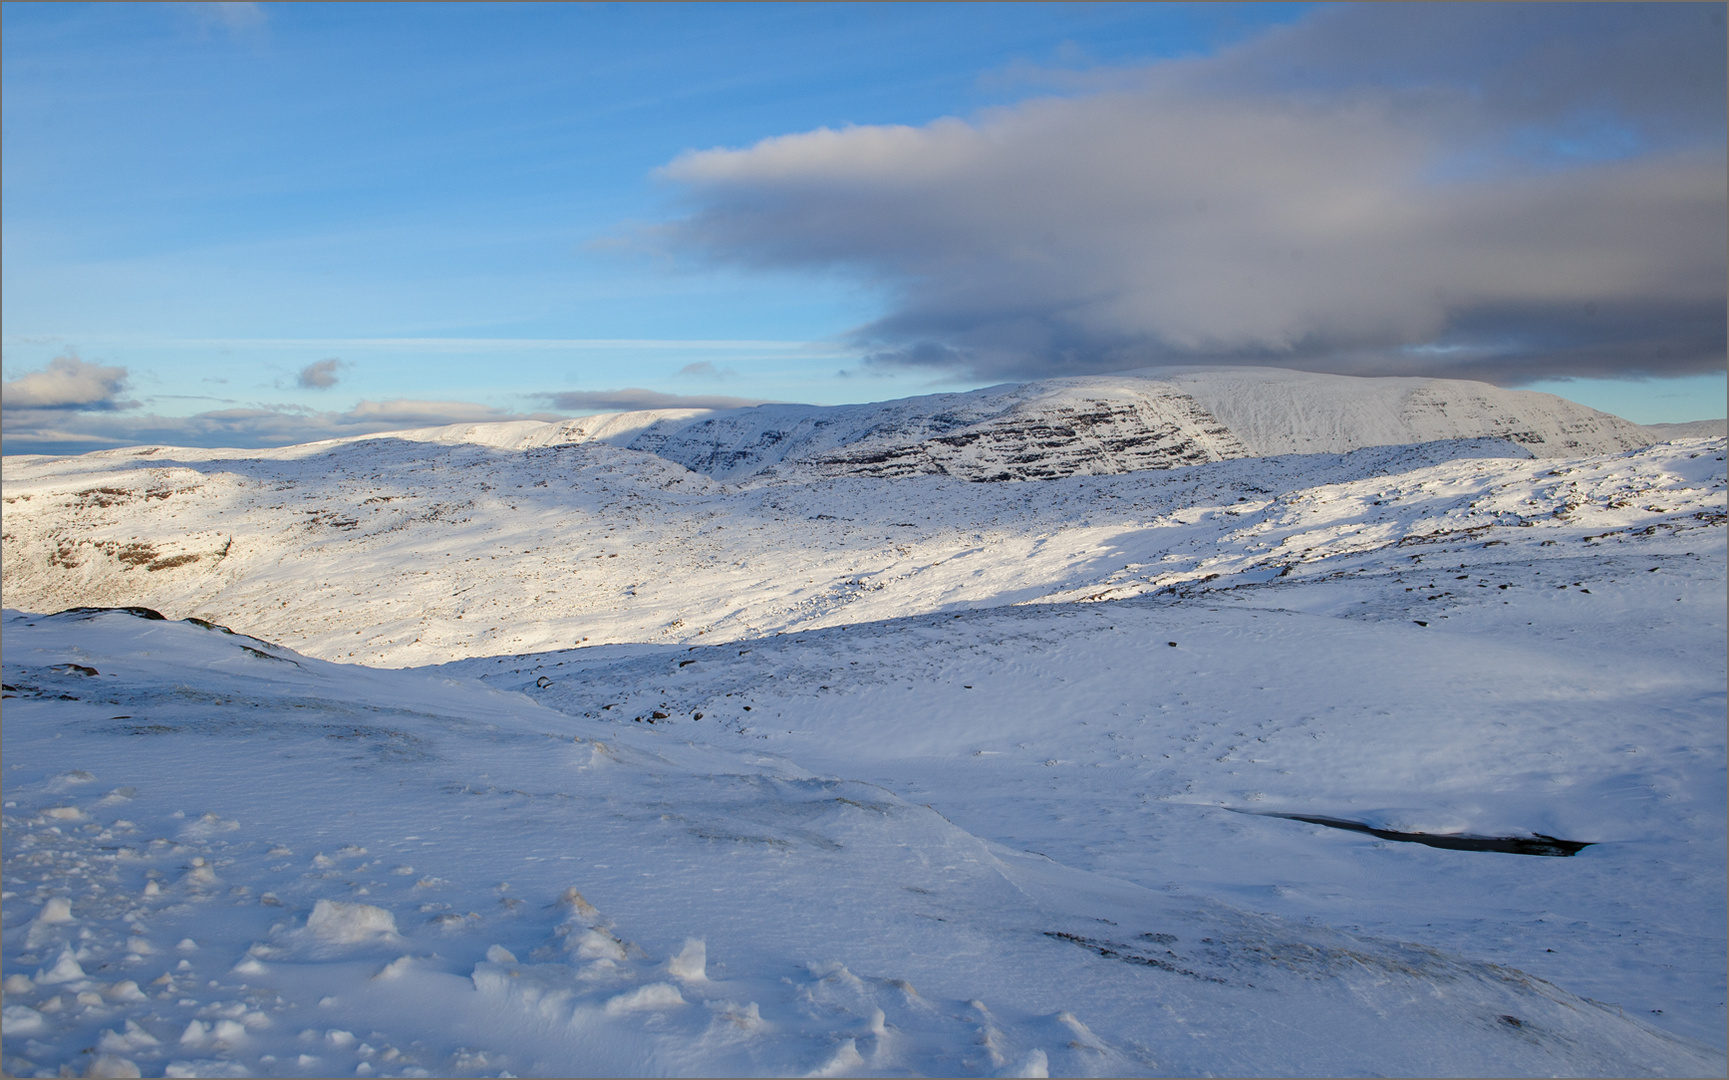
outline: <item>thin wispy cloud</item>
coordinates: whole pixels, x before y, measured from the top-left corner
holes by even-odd
[[[763,404],[763,400],[719,395],[683,395],[638,388],[602,391],[567,391],[540,395],[555,409],[569,411],[629,411],[659,409],[710,409],[721,410],[747,407]]]
[[[721,368],[710,361],[700,361],[685,365],[677,373],[679,377],[695,379],[721,380],[736,377],[738,373],[728,368]]]
[[[246,448],[270,447],[399,430],[457,424],[528,420],[543,421],[561,419],[563,414],[537,411],[526,413],[472,402],[399,399],[380,401],[363,400],[348,410],[317,410],[291,406],[262,404],[216,409],[188,416],[166,416],[147,412],[105,413],[61,407],[15,408],[8,398],[1,428],[7,453],[71,453],[107,446],[145,443]]]
[[[262,4],[247,2],[198,2],[194,3],[176,3],[171,6],[195,22],[204,32],[221,32],[235,37],[261,33],[268,24],[268,16]]]
[[[93,333],[71,335],[0,338],[7,345],[32,344],[44,341],[57,343],[62,340],[157,347],[186,347],[248,349],[302,348],[323,350],[406,349],[425,351],[479,351],[639,350],[658,351],[704,350],[759,351],[794,354],[805,353],[830,355],[845,348],[833,342],[767,339],[532,338],[377,337],[325,338],[181,338]]]
[[[507,409],[462,401],[433,401],[406,399],[395,399],[381,402],[362,401],[341,416],[349,422],[427,425],[487,422],[522,419],[526,416]],[[526,418],[554,419],[551,415],[535,414]]]
[[[880,365],[930,366],[980,378],[1031,377],[1177,363],[1267,363],[1346,373],[1460,375],[1511,384],[1554,376],[1691,375],[1724,364],[1729,208],[1721,8],[1685,6],[1372,6],[1329,10],[1215,56],[1148,67],[1132,87],[1027,102],[967,120],[813,131],[681,156],[662,171],[683,188],[691,209],[661,239],[720,264],[767,270],[850,270],[884,288],[889,311],[851,336]]]

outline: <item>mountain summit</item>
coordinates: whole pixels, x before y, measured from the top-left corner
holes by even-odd
[[[947,475],[977,481],[1026,480],[1164,469],[1227,459],[1295,453],[1341,453],[1366,447],[1485,437],[1506,440],[1537,458],[1615,452],[1664,441],[1663,434],[1555,396],[1459,380],[1349,377],[1266,368],[1143,369],[1114,375],[1065,378],[857,405],[828,406],[773,404],[726,411],[666,410],[604,414],[555,423],[459,425],[398,433],[398,437],[522,449],[598,441],[655,454],[723,482],[762,478],[814,479],[841,476]]]

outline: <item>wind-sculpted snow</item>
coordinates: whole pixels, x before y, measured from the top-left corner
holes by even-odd
[[[990,841],[881,786],[812,773],[750,738],[707,747],[653,727],[563,713],[463,678],[336,666],[214,628],[90,611],[50,617],[6,616],[5,1070],[15,1076],[70,1067],[105,1075],[526,1075],[769,1074],[1075,1075],[1351,1073],[1702,1075],[1723,1070],[1723,1055],[1518,969],[1418,943],[1271,917],[1166,885],[1151,888]]]

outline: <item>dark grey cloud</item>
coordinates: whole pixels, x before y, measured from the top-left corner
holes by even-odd
[[[763,404],[763,400],[716,395],[679,395],[637,388],[603,391],[568,391],[541,395],[554,409],[570,411],[629,411],[663,409],[733,409]]]
[[[1169,65],[1170,78],[1217,95],[1252,94],[1317,95],[1378,89],[1400,94],[1407,110],[1447,116],[1452,136],[1474,130],[1494,141],[1547,132],[1574,142],[1549,149],[1564,156],[1632,137],[1646,149],[1703,139],[1721,142],[1726,120],[1724,7],[1716,5],[1614,3],[1449,5],[1413,3],[1344,5],[1318,9],[1303,21],[1277,28],[1215,58]],[[1541,146],[1526,145],[1526,152],[1541,153]]]
[[[337,372],[347,364],[339,358],[330,358],[309,364],[298,373],[297,382],[301,388],[316,389],[327,389],[335,385],[339,378]]]
[[[124,366],[109,366],[83,361],[72,354],[52,359],[44,370],[27,374],[0,384],[0,401],[5,409],[53,410],[60,409],[103,411],[129,407],[134,403],[120,400],[127,387],[128,371]]]
[[[944,368],[983,378],[1035,377],[1175,363],[1254,363],[1363,374],[1438,374],[1511,384],[1560,375],[1668,375],[1720,370],[1725,362],[1729,233],[1723,9],[1720,5],[1400,5],[1330,8],[1218,55],[1111,74],[1106,92],[1027,101],[968,120],[816,131],[773,138],[746,149],[686,153],[663,171],[684,189],[691,212],[662,233],[673,246],[728,264],[764,269],[852,270],[884,288],[889,310],[852,336],[876,363]]]

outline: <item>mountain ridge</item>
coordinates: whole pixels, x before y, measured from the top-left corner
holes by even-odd
[[[770,404],[732,410],[659,410],[604,414],[544,424],[458,425],[393,433],[398,438],[442,442],[476,442],[508,450],[597,441],[654,454],[723,482],[863,476],[946,475],[976,481],[1031,480],[1073,475],[1104,475],[1290,453],[1343,453],[1366,447],[1488,437],[1505,440],[1536,458],[1634,450],[1672,436],[1552,395],[1462,380],[1324,375],[1273,368],[1184,368],[1064,378],[856,405],[824,406]]]

